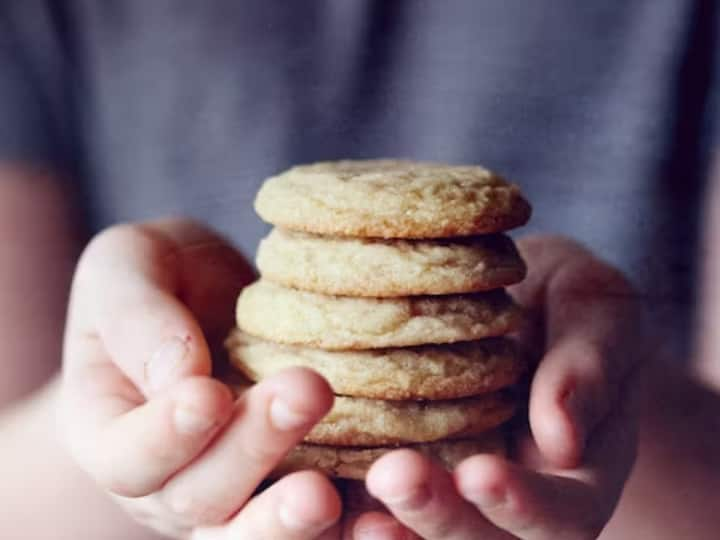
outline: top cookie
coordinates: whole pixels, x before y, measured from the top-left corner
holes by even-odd
[[[267,222],[292,230],[321,234],[341,236],[392,238],[438,238],[499,232],[523,225],[529,219],[531,208],[515,185],[479,166],[458,166],[436,163],[393,160],[367,160],[327,162],[298,166],[267,180],[260,190],[255,201],[256,212]]]

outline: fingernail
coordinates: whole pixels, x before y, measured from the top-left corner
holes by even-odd
[[[270,406],[270,419],[275,428],[279,430],[286,431],[298,429],[307,425],[311,420],[307,415],[291,408],[283,399],[275,397]]]
[[[406,511],[410,511],[417,510],[424,507],[429,501],[432,495],[428,487],[423,484],[409,493],[404,494],[397,496],[386,497],[380,496],[383,503],[395,509]]]
[[[177,406],[174,412],[173,419],[177,431],[183,434],[192,435],[202,434],[212,428],[215,423],[215,420],[199,413],[196,411],[184,406]]]
[[[178,371],[189,351],[186,342],[177,337],[171,337],[162,344],[145,365],[145,375],[150,389],[154,391],[162,390],[172,379],[174,374]]]

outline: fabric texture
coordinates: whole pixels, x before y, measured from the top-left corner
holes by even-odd
[[[566,233],[582,241],[632,276],[660,325],[684,344],[690,325],[700,209],[711,149],[716,143],[720,116],[718,6],[713,0],[609,0],[603,2],[500,0],[397,1],[331,0],[308,2],[138,0],[28,0],[0,4],[0,158],[61,164],[70,167],[93,227],[165,214],[187,214],[205,221],[230,237],[250,255],[267,229],[250,209],[260,181],[296,163],[345,158],[392,157],[482,164],[521,184],[536,209],[527,230]]]

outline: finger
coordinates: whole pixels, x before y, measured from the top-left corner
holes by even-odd
[[[456,486],[463,497],[474,504],[492,523],[524,540],[584,540],[596,537],[611,517],[634,459],[637,435],[634,423],[626,421],[631,409],[637,406],[640,395],[635,391],[630,398],[619,402],[590,440],[583,466],[573,470],[552,474],[533,471],[496,456],[478,455],[463,461],[454,472]],[[624,388],[629,394],[635,385],[630,379]]]
[[[343,527],[343,540],[412,540],[419,539],[419,536],[404,526],[396,519],[385,512],[373,511],[350,516],[344,520]]]
[[[66,369],[71,374],[82,357],[75,352],[75,344],[84,337],[97,335],[101,338],[109,357],[147,396],[188,375],[208,375],[211,369],[208,346],[201,327],[189,309],[179,298],[193,296],[193,291],[201,290],[211,297],[216,296],[207,292],[219,289],[226,293],[224,284],[229,279],[216,279],[220,267],[228,269],[229,265],[213,265],[190,282],[187,270],[198,270],[192,266],[198,258],[185,256],[188,246],[195,245],[204,237],[209,242],[217,242],[216,237],[193,225],[183,225],[183,232],[177,222],[163,225],[117,226],[107,230],[94,239],[83,254],[77,270],[71,298],[65,351]],[[195,230],[195,236],[189,235],[188,230]],[[177,244],[184,237],[187,244]]]
[[[91,357],[78,355],[74,349],[76,342],[86,336],[99,336],[110,358],[147,396],[188,375],[208,375],[210,371],[210,356],[202,331],[189,310],[178,300],[179,282],[177,245],[161,235],[139,226],[118,226],[107,230],[94,239],[84,253],[78,266],[72,292],[66,351],[67,370],[71,374],[80,361],[97,361]]]
[[[637,300],[630,286],[620,273],[603,263],[579,246],[566,240],[541,238],[523,242],[520,247],[529,261],[531,277],[529,284],[515,290],[518,300],[542,311],[545,330],[544,345],[547,349],[533,380],[530,404],[530,424],[540,450],[549,461],[557,466],[572,467],[579,463],[588,438],[597,424],[605,417],[618,396],[617,387],[640,358],[633,345],[641,341]]]
[[[194,540],[316,540],[339,520],[341,513],[340,497],[328,479],[319,473],[311,471],[302,471],[284,477],[252,500],[228,523],[220,527],[200,529],[193,535]]]
[[[69,442],[75,457],[103,488],[118,495],[133,497],[146,495],[155,491],[170,477],[194,458],[204,449],[231,414],[233,409],[233,397],[225,385],[206,377],[191,377],[144,403],[133,383],[109,363],[87,364],[84,370],[81,384],[71,380],[63,388],[63,406],[61,427],[64,437]]]
[[[597,424],[608,411],[616,397],[606,372],[606,363],[602,353],[597,346],[575,339],[566,339],[552,347],[543,359],[533,379],[530,393],[529,418],[531,429],[538,447],[545,458],[552,464],[559,467],[572,468],[580,465],[588,438]]]
[[[394,539],[419,538],[416,534],[409,530],[387,512],[387,510],[380,501],[369,494],[364,481],[356,480],[345,480],[340,482],[343,503],[344,515],[342,526],[343,540],[364,539]]]
[[[235,320],[235,305],[238,293],[244,286],[256,279],[255,271],[245,258],[224,238],[201,224],[184,219],[164,219],[158,221],[148,222],[145,226],[172,240],[178,247],[178,252],[181,259],[179,282],[180,298],[196,317],[202,328],[211,346],[221,344]]]
[[[366,481],[369,492],[383,502],[396,518],[407,527],[427,540],[469,540],[481,537],[488,540],[508,540],[510,536],[490,525],[475,508],[459,495],[450,474],[441,467],[415,452],[408,450],[399,450],[382,456],[371,468]]]
[[[163,498],[176,513],[185,516],[195,524],[209,525],[221,523],[243,506],[257,486],[287,453],[331,407],[333,397],[330,388],[322,378],[310,370],[294,368],[262,381],[242,394],[236,403],[235,412],[230,424],[210,448],[198,459],[167,483],[162,492]]]
[[[606,512],[600,511],[592,489],[577,479],[562,477],[547,476],[520,467],[495,456],[479,455],[468,459],[458,466],[455,473],[456,484],[463,497],[474,504],[487,519],[499,528],[523,540],[583,540],[597,537],[609,517]]]

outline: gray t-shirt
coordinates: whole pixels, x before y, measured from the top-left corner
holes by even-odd
[[[118,221],[181,213],[205,220],[233,239],[251,256],[265,228],[250,207],[256,189],[265,177],[295,163],[329,159],[392,156],[488,165],[522,185],[536,210],[529,231],[562,232],[581,240],[630,274],[646,297],[657,319],[684,343],[692,302],[698,225],[710,151],[718,130],[720,9],[716,2],[697,0],[605,0],[601,2],[508,0],[383,1],[331,0],[309,2],[144,0],[8,0],[0,5],[0,158],[48,162],[70,172],[93,229]]]

